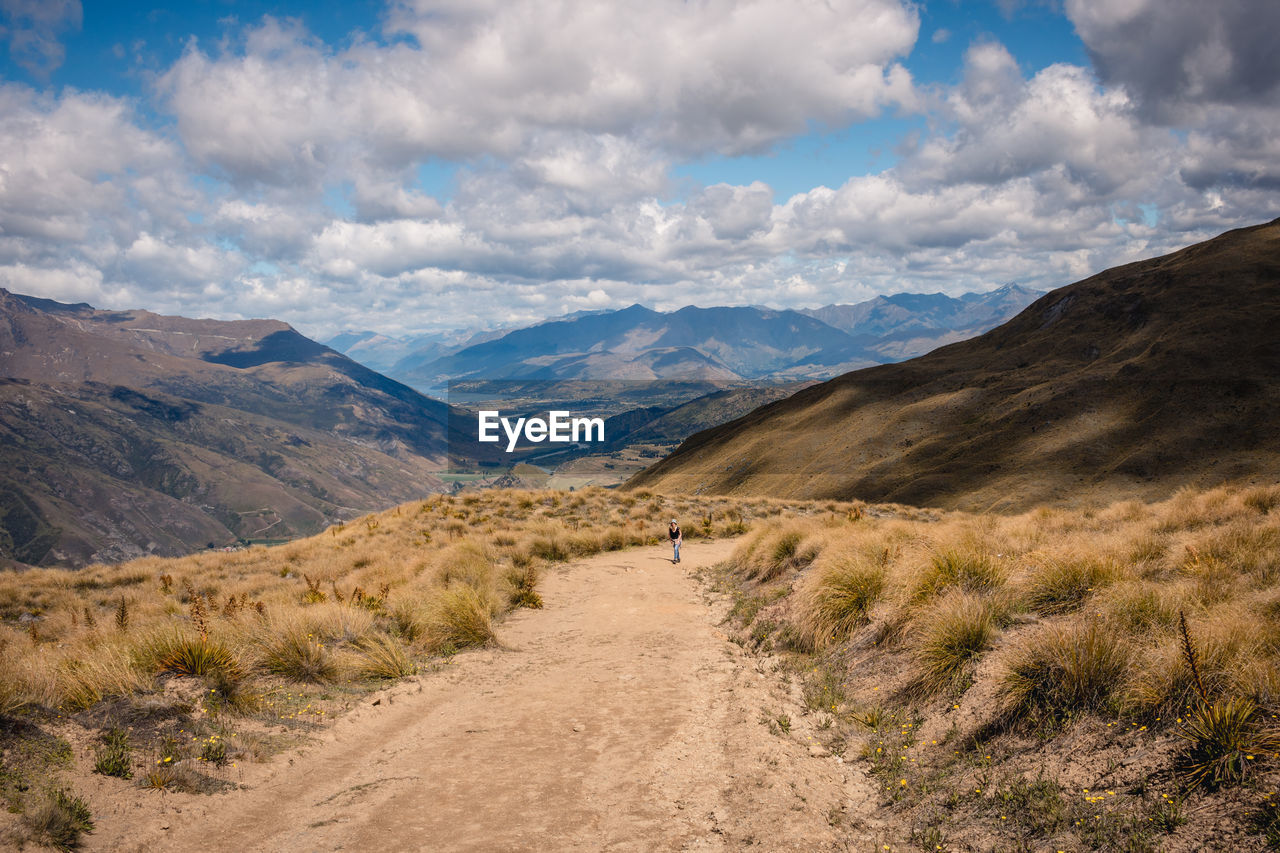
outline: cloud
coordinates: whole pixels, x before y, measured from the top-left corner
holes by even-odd
[[[1087,48],[1101,83],[1124,90],[1131,97],[1136,113],[1152,125],[1181,128],[1189,138],[1180,172],[1187,184],[1200,189],[1214,186],[1274,189],[1280,181],[1275,139],[1280,136],[1280,51],[1276,51],[1274,34],[1280,30],[1280,4],[1267,0],[1218,0],[1209,4],[1183,0],[1130,0],[1120,3],[1099,0],[1067,0],[1066,9]]]
[[[57,99],[20,86],[0,86],[0,231],[11,241],[8,250],[28,257],[132,238],[133,228],[144,219],[167,225],[177,219],[184,200],[171,193],[179,183],[180,154],[171,144],[139,128],[126,102],[94,94],[69,93]],[[146,209],[132,207],[139,200]]]
[[[82,8],[79,0],[0,0],[0,38],[7,38],[11,59],[38,79],[44,80],[64,62],[65,49],[59,38],[65,30],[79,30],[82,24]]]
[[[1094,200],[1104,200],[1135,190],[1134,182],[1143,182],[1169,156],[1170,140],[1167,132],[1145,128],[1135,119],[1128,96],[1121,90],[1101,89],[1086,69],[1064,64],[1051,65],[1025,81],[1011,55],[998,43],[982,43],[967,52],[963,82],[945,100],[944,111],[956,124],[951,135],[937,135],[923,143],[899,170],[912,185],[973,183],[996,184],[1049,171],[1081,186]]]
[[[772,201],[773,193],[767,185],[757,181],[746,187],[719,184],[706,188],[689,203],[690,212],[702,218],[710,225],[712,233],[716,239],[742,239],[767,229],[770,224],[773,207]]]
[[[1066,0],[1066,10],[1088,50],[1102,83],[1125,87],[1143,110],[1165,122],[1174,123],[1196,108],[1212,104],[1280,104],[1280,51],[1276,50],[1275,35],[1280,29],[1280,5],[1270,0],[1123,0]]]
[[[469,161],[486,154],[503,159],[518,157],[546,138],[588,135],[605,145],[612,136],[684,156],[759,151],[816,123],[836,128],[916,100],[910,75],[896,60],[911,51],[920,24],[913,6],[893,0],[782,0],[622,3],[518,0],[500,3],[406,3],[395,6],[387,26],[390,46],[362,40],[336,53],[294,24],[268,19],[248,32],[239,49],[212,55],[194,41],[158,84],[190,154],[239,183],[312,184],[351,164],[392,173],[429,158]],[[540,163],[550,181],[566,178],[545,155]]]
[[[356,33],[338,50],[293,23],[268,18],[233,33],[222,47],[192,42],[142,103],[66,89],[58,95],[0,84],[0,282],[17,291],[102,304],[208,316],[278,316],[319,337],[352,325],[394,332],[528,322],[588,306],[845,303],[896,290],[978,290],[1011,281],[1052,288],[1117,263],[1164,252],[1234,226],[1272,217],[1280,172],[1280,121],[1261,81],[1246,98],[1226,86],[1247,55],[1218,11],[1186,11],[1208,34],[1177,32],[1230,49],[1231,63],[1203,58],[1171,88],[1116,60],[1104,70],[1059,63],[1025,75],[1009,49],[991,38],[969,45],[956,84],[917,88],[902,65],[919,35],[916,7],[886,0],[797,3],[786,0],[657,0],[651,3],[468,0],[393,5],[377,38]],[[889,110],[913,111],[923,119],[891,168],[795,193],[782,204],[764,181],[697,186],[672,177],[680,164],[763,150],[824,128],[842,128]],[[1103,5],[1077,1],[1069,7],[1101,64],[1121,33],[1154,14],[1143,0]],[[440,165],[457,167],[446,193],[429,189]]]

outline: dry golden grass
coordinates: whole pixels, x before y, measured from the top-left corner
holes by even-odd
[[[179,559],[147,558],[120,565],[94,565],[78,571],[42,569],[0,575],[0,713],[85,709],[107,698],[143,694],[159,689],[158,681],[173,676],[199,678],[218,689],[262,692],[281,682],[345,682],[403,676],[428,656],[492,642],[495,620],[512,608],[541,606],[537,585],[541,564],[642,544],[657,544],[672,514],[684,520],[690,535],[737,532],[747,519],[793,512],[792,505],[765,500],[692,499],[588,489],[580,492],[495,491],[433,498],[339,524],[317,536],[276,547],[199,554]]]
[[[1216,695],[1244,695],[1265,706],[1280,701],[1280,517],[1280,487],[1181,491],[1164,504],[1121,503],[1100,511],[1041,509],[1017,516],[989,516],[958,513],[911,519],[900,512],[854,519],[833,513],[760,526],[738,547],[727,568],[750,585],[794,584],[798,594],[785,619],[818,650],[844,641],[864,625],[871,636],[908,638],[935,689],[953,669],[933,660],[945,649],[968,660],[984,653],[1010,616],[1018,616],[1021,657],[1005,664],[1011,678],[1003,692],[1013,707],[1027,707],[1024,698],[1056,704],[1012,675],[1035,664],[1059,672],[1063,703],[1098,708],[1102,699],[1088,686],[1095,663],[1117,709],[1157,713],[1185,702],[1189,691],[1176,628],[1178,612],[1185,611],[1202,651],[1205,681]],[[1053,648],[1067,646],[1078,660],[1060,660]]]
[[[1179,492],[1162,503],[1121,502],[1102,509],[1041,508],[1019,515],[921,514],[898,507],[873,507],[848,515],[829,513],[757,525],[724,567],[724,583],[739,599],[731,614],[742,625],[741,642],[784,656],[800,654],[789,670],[829,672],[843,701],[828,705],[824,741],[837,752],[862,739],[873,776],[881,779],[887,800],[908,813],[914,825],[940,828],[919,838],[930,848],[949,837],[957,849],[1161,849],[1163,836],[1189,820],[1172,797],[1206,796],[1214,786],[1253,785],[1266,793],[1280,780],[1280,486]],[[1053,843],[1014,822],[1012,803],[1032,789],[1058,803],[1073,783],[1036,777],[1045,767],[1080,786],[1130,787],[1136,792],[1107,806],[1087,791],[1078,814],[1066,799]],[[1248,801],[1233,795],[1202,810],[1231,812],[1232,840],[1251,833]],[[1195,817],[1198,835],[1180,835],[1183,850],[1225,838]],[[907,720],[893,738],[859,720]],[[1142,793],[1157,786],[1168,794],[1161,799]],[[930,741],[915,740],[915,730],[929,730]],[[1196,663],[1194,676],[1185,644],[1189,643]],[[1006,813],[992,824],[988,809]]]

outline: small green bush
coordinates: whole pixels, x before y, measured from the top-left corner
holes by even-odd
[[[132,779],[131,755],[132,751],[127,733],[118,729],[112,729],[103,734],[102,741],[96,751],[94,773],[124,779]]]

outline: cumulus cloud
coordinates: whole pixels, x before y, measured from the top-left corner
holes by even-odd
[[[78,30],[82,24],[82,8],[79,0],[0,0],[0,39],[7,39],[11,58],[35,77],[44,80],[64,62],[66,50],[60,39],[63,31]]]
[[[236,180],[288,184],[318,180],[336,165],[354,160],[373,168],[396,170],[430,157],[465,161],[486,154],[508,159],[521,155],[546,134],[588,134],[602,142],[619,136],[683,154],[755,152],[818,123],[836,127],[915,100],[910,74],[895,60],[911,50],[920,23],[913,7],[893,0],[756,0],[740,3],[723,0],[639,2],[524,0],[498,3],[407,3],[396,6],[388,24],[391,46],[362,41],[335,53],[294,25],[270,19],[249,31],[239,50],[211,55],[195,42],[159,82],[190,153]],[[550,180],[577,180],[580,170],[560,171],[545,155],[528,166],[545,170]]]
[[[1280,29],[1280,4],[1266,0],[1220,0],[1208,4],[1185,0],[1127,0],[1121,4],[1099,0],[1068,0],[1065,8],[1087,48],[1101,82],[1128,92],[1139,115],[1150,124],[1184,129],[1190,138],[1180,170],[1188,185],[1198,188],[1216,186],[1274,189],[1280,182],[1280,166],[1275,139],[1280,136],[1280,51],[1276,51],[1274,34]]]
[[[1280,5],[1270,0],[1123,0],[1066,0],[1066,10],[1086,46],[1100,78],[1105,84],[1125,86],[1143,109],[1166,121],[1176,121],[1189,110],[1208,104],[1280,104],[1280,51],[1276,50],[1275,35],[1280,29]]]
[[[998,183],[1051,171],[1081,185],[1092,198],[1102,200],[1121,194],[1159,169],[1170,145],[1166,132],[1145,128],[1135,120],[1129,99],[1122,90],[1100,88],[1087,70],[1072,65],[1054,64],[1024,81],[1011,55],[1001,44],[983,43],[968,50],[963,82],[946,100],[945,108],[955,123],[955,132],[927,140],[911,157],[902,171],[915,184]]]
[[[127,100],[69,90],[57,95],[0,85],[0,282],[14,290],[102,304],[213,316],[278,316],[319,337],[352,325],[392,332],[529,322],[581,308],[729,304],[815,305],[905,289],[962,292],[1017,281],[1046,288],[1274,215],[1274,188],[1280,184],[1280,133],[1267,57],[1255,56],[1231,6],[1182,10],[1201,30],[1158,21],[1149,0],[1067,3],[1096,66],[1052,65],[1026,75],[1007,47],[989,38],[969,46],[956,84],[917,89],[904,67],[920,28],[914,5],[886,0],[658,0],[648,3],[545,0],[406,1],[391,6],[379,37],[356,34],[338,50],[293,23],[268,18],[233,33],[222,47],[193,42],[155,82],[161,130],[150,129]],[[915,111],[927,120],[887,170],[801,191],[781,202],[763,181],[699,186],[671,177],[679,164],[766,149],[816,129],[841,128],[889,110]],[[1160,46],[1144,42],[1143,21],[1189,39],[1174,85],[1118,56],[1126,37],[1157,61]],[[420,170],[456,164],[449,193],[434,196]]]

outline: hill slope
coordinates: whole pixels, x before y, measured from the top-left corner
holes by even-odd
[[[1208,485],[1240,478],[1280,476],[1280,251],[1280,220],[1234,231],[1163,257],[1114,268],[1040,298],[1017,317],[980,337],[945,347],[914,360],[852,372],[690,438],[672,455],[628,483],[668,491],[858,498],[973,509],[1013,509],[1043,502],[1126,495],[1154,497],[1184,484]]]
[[[272,320],[225,322],[158,316],[145,311],[111,312],[0,292],[0,557],[31,564],[79,565],[89,561],[115,561],[149,553],[175,555],[242,537],[286,538],[319,530],[334,520],[417,497],[441,486],[433,474],[444,454],[447,407],[376,373]]]

